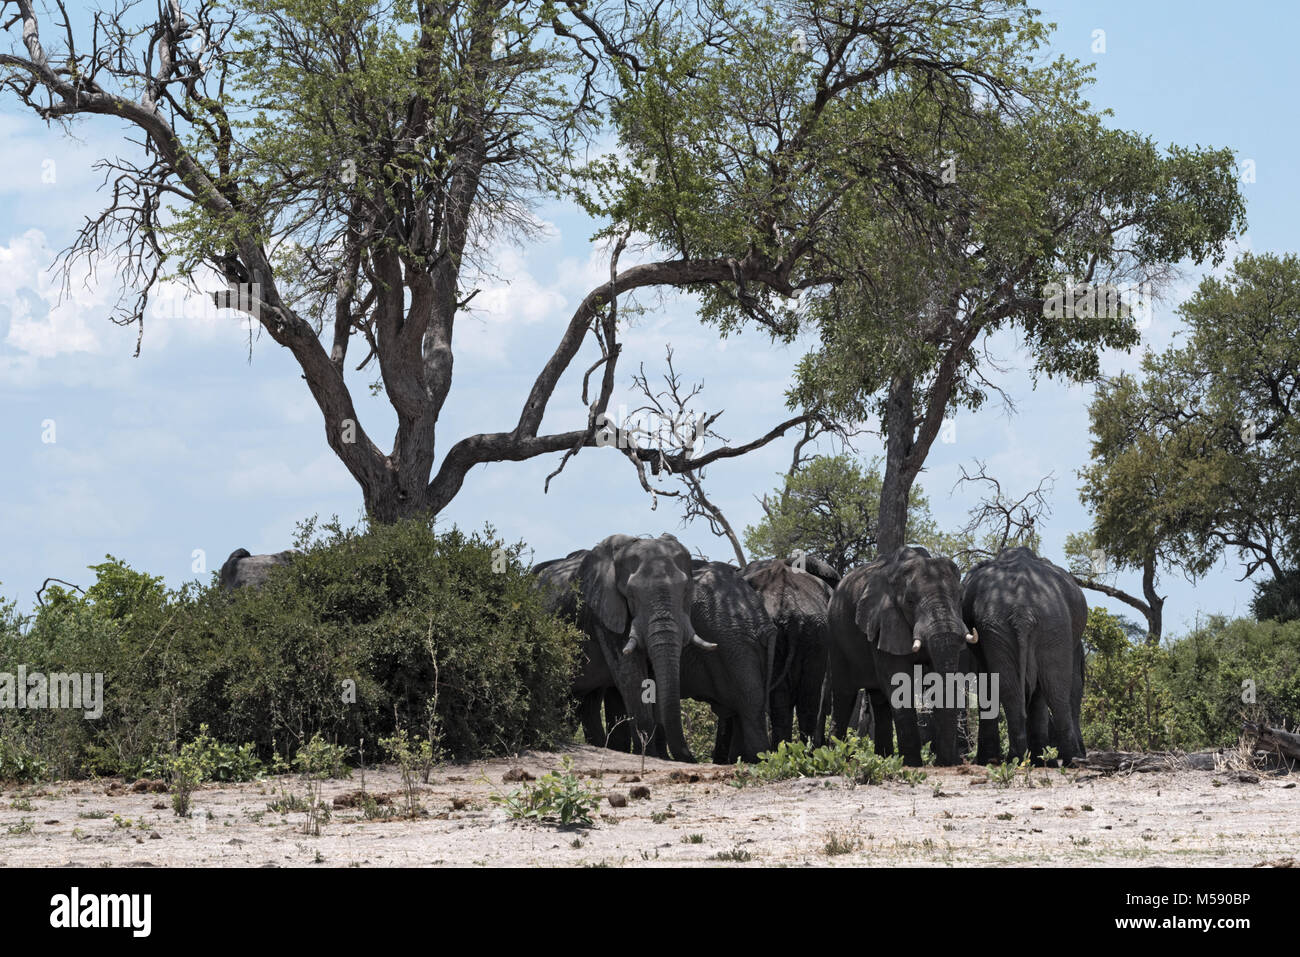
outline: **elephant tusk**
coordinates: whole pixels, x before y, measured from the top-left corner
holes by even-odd
[[[978,643],[979,639],[977,628],[972,627],[971,631],[965,636],[968,643],[973,644]]]
[[[704,651],[714,651],[718,647],[717,644],[708,642],[703,639],[697,634],[693,634],[691,640],[692,644],[698,647]]]
[[[920,651],[922,642],[919,638],[915,639],[912,645],[912,652],[915,653]]]
[[[638,636],[633,633],[623,649],[623,655],[630,655],[638,646]]]

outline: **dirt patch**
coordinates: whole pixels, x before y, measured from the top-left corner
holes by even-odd
[[[1234,773],[1190,770],[1112,775],[1042,769],[1003,789],[980,768],[929,769],[923,784],[852,785],[839,779],[805,779],[737,789],[731,768],[674,764],[582,746],[555,753],[524,753],[514,758],[440,767],[417,795],[425,813],[415,818],[367,819],[367,809],[401,812],[405,797],[399,772],[389,766],[324,784],[324,798],[336,804],[319,837],[304,833],[305,811],[272,811],[306,795],[306,787],[293,775],[244,784],[205,787],[194,793],[192,818],[177,818],[155,792],[135,790],[119,781],[73,782],[5,790],[0,796],[0,859],[10,866],[154,866],[158,865],[261,866],[565,865],[578,866],[994,865],[1293,866],[1300,841],[1300,793],[1295,776],[1242,780]],[[501,779],[515,768],[535,778],[558,768],[566,755],[600,801],[594,828],[570,830],[513,821],[489,798],[520,786]],[[615,793],[626,798],[617,808],[607,798]]]

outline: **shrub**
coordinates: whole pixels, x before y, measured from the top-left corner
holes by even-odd
[[[681,702],[681,707],[684,735],[693,754],[700,760],[708,760],[713,753],[716,740],[717,720],[711,705],[703,701],[683,698]]]
[[[1146,644],[1125,627],[1124,621],[1099,606],[1090,610],[1083,637],[1086,658],[1084,695],[1081,718],[1083,736],[1086,747],[1107,750],[1133,750],[1158,749],[1168,746],[1169,695],[1163,681],[1163,667],[1168,653],[1162,647]]]
[[[427,521],[361,529],[303,523],[295,563],[276,569],[263,589],[228,592],[192,583],[169,593],[158,580],[111,558],[94,567],[96,581],[81,595],[55,587],[31,621],[0,603],[0,658],[34,669],[104,674],[104,713],[93,721],[74,711],[44,710],[0,714],[0,776],[27,779],[42,775],[114,774],[155,776],[163,771],[179,740],[211,728],[208,757],[217,780],[239,780],[253,774],[257,758],[282,766],[318,734],[346,749],[409,728],[451,758],[473,758],[553,745],[571,736],[570,683],[581,638],[572,627],[549,617],[520,557],[521,546],[505,547],[489,530],[469,536],[455,529],[437,535]],[[220,742],[251,742],[231,749]]]
[[[1235,745],[1244,719],[1293,728],[1300,722],[1300,621],[1279,622],[1242,619],[1230,620],[1216,616],[1169,646],[1163,679],[1170,696],[1171,745],[1189,750]]]
[[[1254,594],[1250,603],[1252,615],[1260,621],[1269,620],[1284,622],[1300,619],[1300,570],[1288,570],[1282,576],[1257,582],[1254,587]]]
[[[1087,657],[1083,718],[1084,739],[1088,747],[1121,750],[1208,749],[1233,745],[1238,741],[1243,720],[1261,721],[1276,726],[1295,727],[1300,720],[1300,621],[1257,621],[1213,616],[1186,635],[1156,647],[1145,644],[1126,631],[1121,620],[1099,608],[1093,608],[1084,637]]]
[[[814,748],[804,741],[782,741],[774,751],[760,754],[758,763],[739,772],[735,780],[740,785],[753,781],[763,782],[784,780],[797,777],[841,776],[858,783],[877,784],[896,779],[913,784],[925,779],[925,773],[904,768],[902,756],[896,755],[887,757],[876,755],[871,742],[850,730],[843,739],[831,736],[829,744]]]
[[[561,826],[591,827],[593,823],[591,815],[599,805],[599,797],[584,787],[572,769],[572,759],[566,756],[562,763],[562,773],[548,772],[535,783],[525,782],[523,786],[507,795],[493,795],[490,800],[504,807],[511,819],[530,820],[542,823],[557,823]]]
[[[402,775],[407,816],[414,816],[419,810],[416,780],[417,774],[424,784],[428,783],[432,768],[441,755],[428,740],[422,740],[415,744],[410,741],[405,729],[400,729],[395,735],[380,740],[380,746],[390,758],[398,764]]]
[[[329,524],[321,537],[309,540],[310,526],[303,531],[301,557],[258,592],[240,591],[232,601],[208,601],[199,629],[204,636],[227,635],[223,664],[229,722],[265,746],[273,737],[301,741],[314,729],[355,747],[362,735],[374,740],[401,728],[420,729],[453,758],[471,758],[551,745],[568,737],[570,726],[569,686],[580,639],[572,628],[548,616],[515,547],[506,550],[490,534],[467,536],[455,530],[437,536],[427,524],[414,521],[357,532]]]

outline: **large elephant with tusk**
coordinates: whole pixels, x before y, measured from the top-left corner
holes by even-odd
[[[572,689],[579,700],[585,736],[590,743],[643,746],[649,755],[695,762],[684,735],[680,708],[683,652],[687,647],[708,655],[718,646],[697,635],[691,619],[694,590],[691,555],[675,537],[666,533],[655,539],[613,534],[589,550],[535,566],[539,586],[548,594],[552,611],[573,618],[585,634],[581,668]],[[601,704],[605,705],[607,726],[600,725]]]
[[[1074,757],[1086,754],[1080,728],[1084,665],[1082,638],[1088,611],[1083,592],[1067,571],[1040,557],[1026,547],[1006,549],[995,558],[978,564],[968,572],[963,588],[963,610],[966,620],[979,627],[984,637],[975,653],[981,671],[996,679],[1007,722],[1008,740],[1012,757],[1030,756],[1036,763],[1049,743],[1057,748],[1061,762],[1067,766]],[[1001,759],[997,717],[981,718],[977,760],[984,765]]]
[[[957,729],[958,711],[967,705],[967,672],[962,669],[966,649],[979,641],[978,631],[966,627],[962,615],[962,591],[958,569],[950,559],[932,557],[924,548],[906,546],[848,573],[836,588],[829,607],[830,648],[828,670],[835,729],[841,735],[848,726],[859,688],[866,690],[874,718],[874,744],[878,754],[892,754],[895,726],[900,750],[908,766],[921,765],[921,746],[916,707],[918,700],[932,707],[933,743],[937,764],[948,765],[960,763]],[[922,687],[915,686],[918,673],[923,677]]]

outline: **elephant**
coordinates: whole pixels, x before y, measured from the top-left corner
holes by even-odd
[[[687,762],[696,761],[684,737],[680,708],[683,652],[687,648],[704,653],[717,651],[717,645],[701,638],[692,623],[693,578],[690,553],[673,535],[666,534],[654,539],[612,534],[589,551],[572,553],[567,558],[537,566],[540,587],[548,591],[553,611],[572,614],[584,633],[584,665],[574,684],[574,693],[582,698],[583,729],[590,742],[598,724],[598,707],[593,696],[599,689],[602,702],[627,709],[629,732],[642,741],[647,753]],[[577,609],[566,594],[577,581]],[[617,691],[618,700],[607,694],[610,687]]]
[[[915,701],[919,689],[908,687],[917,667],[942,677],[945,697],[933,713],[935,760],[944,766],[960,763],[957,741],[957,712],[965,706],[965,695],[955,702],[953,678],[965,675],[961,668],[965,647],[980,638],[966,627],[962,616],[960,579],[956,565],[949,559],[932,557],[924,548],[904,546],[846,574],[832,596],[828,612],[830,636],[829,675],[835,728],[842,734],[848,726],[858,689],[867,690],[874,720],[874,743],[877,754],[893,754],[893,727],[897,726],[899,746],[906,764],[918,767],[922,762]]]
[[[773,684],[769,704],[774,742],[793,739],[794,726],[792,711],[797,717],[800,738],[820,747],[824,742],[824,720],[818,722],[819,711],[824,716],[822,701],[829,649],[828,607],[834,588],[822,575],[800,569],[788,560],[772,559],[752,562],[743,569],[742,576],[762,596],[764,607],[778,631],[777,659],[781,661],[780,674]],[[813,567],[810,559],[804,568]],[[835,572],[825,565],[831,576]]]
[[[1088,614],[1083,592],[1068,572],[1024,547],[1005,549],[995,558],[979,563],[968,572],[963,585],[963,616],[982,636],[975,653],[981,670],[996,678],[999,697],[1006,716],[1010,755],[1040,761],[1048,742],[1055,746],[1064,765],[1086,754],[1081,734],[1081,706],[1084,674],[1082,636]],[[981,719],[977,761],[986,764],[1001,760],[997,716]]]
[[[708,702],[717,718],[717,731],[712,759],[717,764],[734,763],[738,758],[751,762],[769,748],[768,705],[775,679],[778,632],[764,606],[763,598],[746,580],[735,565],[697,560],[693,565],[693,600],[691,618],[697,631],[718,647],[716,651],[705,655],[697,648],[686,648],[682,658],[682,697]]]
[[[231,591],[244,587],[260,588],[265,584],[274,568],[290,564],[296,554],[290,550],[269,554],[251,555],[249,551],[242,547],[232,552],[221,568],[219,575],[219,586],[222,590]]]
[[[632,749],[630,720],[596,638],[586,635],[580,653],[580,669],[573,682],[572,691],[578,702],[578,712],[585,739],[589,744],[626,752]],[[580,599],[573,586],[579,579],[579,570],[588,550],[584,549],[572,552],[564,558],[539,563],[532,569],[539,586],[548,597],[548,610],[568,620],[580,623]],[[656,742],[653,752],[658,757],[661,752],[661,742]],[[609,721],[602,720],[602,708],[606,713]]]

